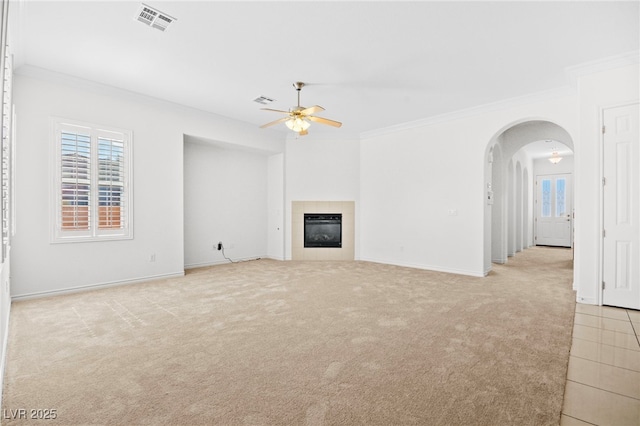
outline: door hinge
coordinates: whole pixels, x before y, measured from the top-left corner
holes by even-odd
[[[604,124],[602,127],[602,134],[605,134],[606,132],[606,127]]]
[[[603,230],[602,232],[602,236],[603,238],[606,237],[606,230]]]
[[[602,290],[604,290],[606,286],[605,282],[603,280],[602,282]]]
[[[604,176],[602,179],[602,184],[603,186],[606,185],[606,179]]]

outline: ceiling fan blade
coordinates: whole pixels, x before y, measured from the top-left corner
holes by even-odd
[[[319,112],[326,110],[324,108],[318,105],[314,105],[314,106],[306,108],[300,111],[301,114],[304,115],[309,115]]]
[[[287,116],[279,119],[260,126],[260,128],[264,128],[287,121],[290,117]]]
[[[341,127],[342,123],[337,121],[332,120],[320,117],[310,116],[305,117],[307,118],[311,121],[316,122],[322,124],[329,125],[335,127]]]
[[[287,111],[274,109],[268,108],[261,108],[261,110],[270,111],[276,112],[289,114],[291,112]]]

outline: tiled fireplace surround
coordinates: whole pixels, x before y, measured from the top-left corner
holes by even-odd
[[[292,201],[292,260],[354,260],[355,247],[355,234],[354,230],[355,224],[355,203],[352,201]],[[342,213],[342,248],[304,248],[304,213]]]

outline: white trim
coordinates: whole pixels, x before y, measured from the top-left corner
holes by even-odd
[[[233,128],[247,130],[247,122],[239,121],[210,111],[147,95],[73,76],[30,65],[21,65],[14,71],[13,75],[33,79],[83,90],[99,95],[111,98],[115,96],[125,100],[148,105],[154,107],[171,109],[175,112],[200,117],[204,120],[209,121],[213,118],[224,122],[226,126],[232,126]],[[225,143],[236,145],[240,147],[256,148],[271,155],[283,152],[285,141],[283,133],[271,129],[260,129],[255,125],[255,135],[259,135],[261,143],[255,143],[245,137],[230,137]]]
[[[604,175],[604,146],[605,134],[601,130],[605,124],[604,116],[606,108],[600,106],[598,113],[598,128],[599,132],[598,141],[599,146],[598,153],[599,157],[597,161],[598,165],[598,208],[596,212],[598,216],[599,230],[599,235],[597,247],[597,258],[600,260],[596,263],[597,273],[597,280],[595,284],[597,288],[596,293],[596,297],[591,304],[601,306],[603,301],[603,290],[602,286],[604,269],[604,239],[603,235],[604,225],[604,189],[602,184]]]
[[[187,264],[184,265],[185,270],[194,269],[204,267],[215,266],[232,263],[227,258],[222,260],[218,260],[209,262],[202,262]],[[271,258],[267,256],[250,256],[252,257],[238,258],[231,258],[233,263],[250,261],[258,260],[267,258]]]
[[[6,318],[7,318],[3,341],[2,343],[0,363],[0,389],[3,389],[4,385],[4,374],[6,367],[6,363],[8,344],[9,338],[11,306],[11,301],[7,304],[8,310],[6,314]],[[0,407],[2,404],[3,392],[0,390]]]
[[[597,299],[592,298],[578,297],[576,295],[576,302],[582,304],[597,305],[601,305],[595,300]]]
[[[50,243],[67,243],[124,240],[133,239],[133,198],[133,132],[126,129],[53,116],[50,120],[51,124],[51,137],[53,141],[50,145],[50,176],[52,176],[50,188]],[[61,158],[62,142],[61,137],[62,131],[76,132],[81,129],[90,136],[91,154],[90,158],[91,200],[88,207],[91,211],[89,215],[90,225],[88,230],[71,231],[62,229],[60,189],[62,185],[61,172],[62,163]],[[99,181],[98,146],[101,138],[107,139],[112,137],[121,138],[123,146],[124,172],[124,184],[122,192],[125,203],[125,212],[123,216],[124,227],[114,230],[98,228],[99,190]]]
[[[607,70],[640,63],[640,51],[631,51],[622,54],[565,68],[565,73],[567,80],[567,85],[556,88],[476,106],[417,120],[370,131],[362,132],[359,136],[364,139],[389,134],[412,129],[447,122],[471,117],[490,112],[513,108],[535,102],[551,100],[566,96],[575,95],[577,91],[577,81],[580,77],[590,74]]]
[[[267,259],[278,261],[284,261],[286,260],[283,255],[282,257],[272,256],[269,255],[262,258]]]
[[[640,62],[640,51],[636,50],[637,51],[630,51],[625,53],[580,64],[566,68],[565,73],[570,84],[576,85],[579,78],[583,76],[612,69],[636,64]]]
[[[95,284],[84,285],[80,286],[63,289],[47,291],[28,293],[15,295],[11,297],[12,302],[17,301],[25,300],[76,293],[86,291],[95,290],[118,286],[136,284],[151,281],[169,278],[175,278],[184,276],[184,271],[179,272],[154,275],[126,280],[120,280]]]
[[[481,272],[467,270],[452,268],[446,268],[438,267],[430,265],[420,264],[405,262],[391,262],[387,260],[371,258],[364,257],[359,259],[359,261],[377,263],[381,264],[420,269],[429,271],[449,273],[453,274],[477,277],[485,277],[485,273]]]
[[[489,276],[488,275],[492,270],[492,266],[490,265],[487,269],[486,267],[484,273],[483,277]]]
[[[548,90],[503,100],[459,110],[409,122],[361,133],[360,137],[364,139],[432,125],[453,121],[472,117],[491,112],[514,108],[531,103],[556,99],[576,94],[576,88],[569,86],[562,87]]]

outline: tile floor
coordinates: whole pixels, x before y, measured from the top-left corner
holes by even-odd
[[[574,324],[573,335],[561,421],[561,426],[585,425],[640,426],[640,311],[600,306],[577,304]]]

